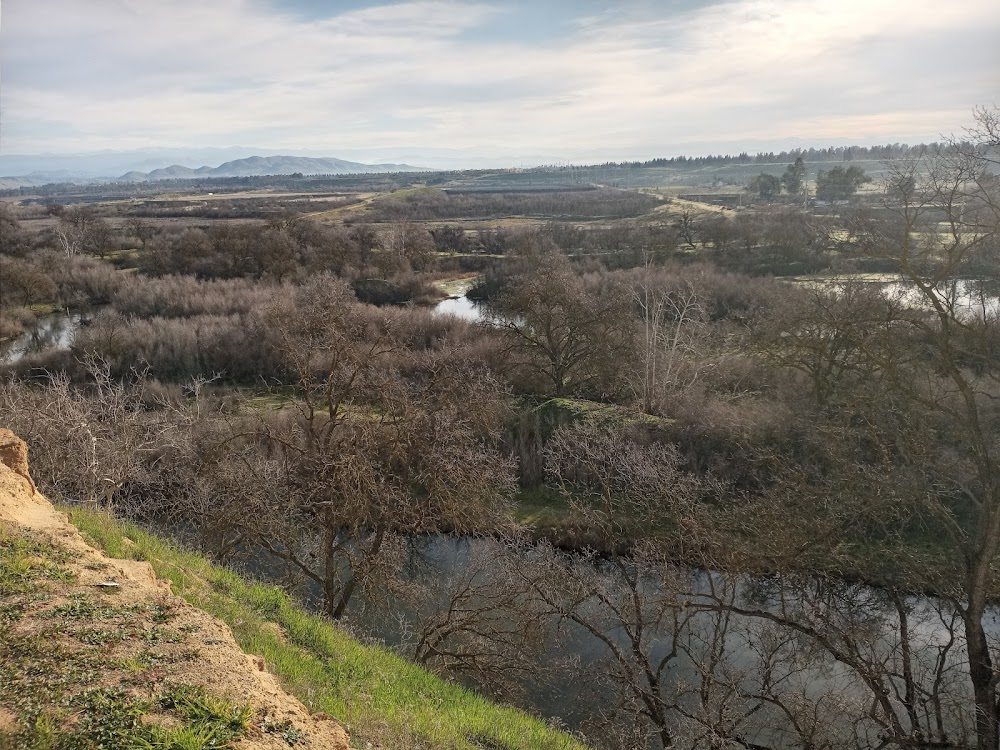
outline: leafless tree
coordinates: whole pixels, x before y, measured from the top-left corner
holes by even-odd
[[[425,366],[421,380],[408,383],[398,377],[385,360],[397,348],[388,329],[365,315],[342,280],[322,276],[299,291],[296,302],[269,310],[262,319],[299,386],[293,412],[260,423],[258,433],[273,455],[261,466],[272,495],[252,515],[246,533],[261,547],[299,571],[321,589],[325,610],[336,619],[342,616],[357,587],[372,578],[384,555],[392,552],[395,534],[445,530],[466,531],[503,526],[513,469],[492,445],[500,413],[497,385],[487,374],[441,364]]]
[[[640,356],[642,363],[642,376],[638,388],[643,410],[648,413],[658,413],[662,408],[663,396],[692,386],[698,379],[705,364],[698,362],[700,352],[696,344],[699,332],[704,328],[705,310],[700,297],[689,283],[681,282],[672,288],[658,288],[651,276],[651,264],[647,262],[640,282],[632,291],[633,300],[640,312],[642,329]]]
[[[512,536],[498,537],[491,536],[451,542],[467,550],[460,561],[449,560],[444,571],[433,561],[424,560],[417,581],[402,588],[402,598],[412,610],[412,617],[404,617],[404,640],[408,654],[418,663],[450,677],[469,682],[490,695],[509,701],[522,698],[528,685],[538,689],[549,671],[544,662],[552,657],[545,653],[552,646],[553,624],[546,608],[539,605],[523,582],[523,571],[536,565],[534,550],[525,541]]]
[[[963,624],[961,635],[973,700],[975,746],[983,750],[997,750],[1000,707],[995,653],[985,626],[999,587],[994,566],[1000,546],[1000,466],[997,458],[1000,415],[995,402],[1000,385],[996,344],[999,321],[995,306],[965,304],[957,280],[980,254],[991,251],[1000,235],[1000,183],[990,169],[990,134],[995,112],[979,112],[979,142],[958,144],[922,161],[892,165],[881,216],[860,211],[853,221],[852,234],[858,250],[895,261],[907,290],[903,299],[885,301],[867,321],[855,319],[850,299],[842,296],[836,323],[829,318],[816,322],[812,340],[824,342],[817,361],[827,363],[811,371],[843,382],[853,372],[865,372],[869,393],[855,387],[838,410],[850,425],[863,427],[862,453],[882,452],[888,466],[907,479],[897,489],[913,515],[934,518],[940,555],[930,565],[908,564],[903,556],[891,582],[898,587],[934,590],[947,599]],[[886,703],[880,710],[893,743],[921,747],[912,716],[904,723]],[[888,700],[870,686],[877,701]],[[831,349],[828,344],[839,341],[844,345]]]
[[[628,291],[614,284],[602,290],[590,290],[563,255],[545,252],[525,265],[523,270],[508,285],[495,306],[503,320],[498,326],[506,341],[506,352],[516,366],[541,378],[550,392],[557,396],[578,393],[585,388],[600,388],[603,373],[619,368],[632,354],[632,332]]]

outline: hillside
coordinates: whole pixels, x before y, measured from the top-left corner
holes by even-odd
[[[338,723],[320,714],[311,715],[300,702],[285,693],[260,657],[249,656],[239,649],[228,626],[170,593],[170,583],[157,578],[148,562],[111,559],[88,545],[67,519],[36,491],[28,476],[24,444],[5,429],[0,432],[0,665],[0,747],[52,747],[52,739],[72,736],[75,742],[95,741],[112,732],[129,736],[138,748],[143,739],[158,748],[200,734],[244,748],[287,748],[291,736],[302,749],[348,750],[348,737]]]
[[[302,610],[276,587],[252,583],[136,528],[123,526],[104,512],[72,510],[69,519],[37,492],[29,477],[24,442],[0,428],[0,749],[151,749],[219,750],[226,748],[349,750],[348,727],[356,747],[406,749],[584,750],[575,740],[516,710],[500,707],[378,648],[361,645],[329,623]]]
[[[149,181],[206,177],[243,177],[254,176],[300,174],[304,175],[372,173],[422,171],[421,168],[403,164],[366,164],[329,157],[325,158],[286,156],[254,156],[223,163],[217,167],[202,166],[197,169],[176,165],[153,170],[147,173],[132,171],[120,177],[119,181]]]

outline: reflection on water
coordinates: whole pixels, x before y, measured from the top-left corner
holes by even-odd
[[[967,279],[951,278],[937,282],[934,287],[939,298],[954,310],[957,316],[984,319],[1000,317],[1000,282],[992,279]],[[841,288],[848,284],[861,284],[877,286],[885,296],[912,307],[928,307],[927,297],[910,280],[893,274],[846,274],[837,276],[816,276],[795,278],[796,282],[816,287]]]
[[[718,729],[758,748],[801,748],[806,730],[832,747],[877,747],[890,724],[906,734],[914,718],[936,742],[949,733],[961,736],[972,725],[963,628],[955,606],[943,600],[898,594],[857,583],[790,577],[754,578],[565,554],[530,546],[509,546],[492,539],[433,535],[401,539],[401,597],[380,586],[353,599],[346,618],[353,628],[413,658],[415,642],[432,627],[452,633],[439,643],[441,653],[500,652],[493,669],[510,669],[521,704],[569,728],[596,732],[595,739],[608,739],[602,731],[624,732],[635,741],[599,743],[595,746],[662,749],[664,744],[642,712],[641,702],[649,698],[665,705],[665,721],[680,734],[699,731],[708,720],[719,722]],[[872,716],[872,677],[899,696],[915,691],[927,699],[910,705],[901,697],[890,700]],[[257,557],[253,573],[278,578],[280,566]],[[995,611],[984,624],[992,639],[1000,635]],[[501,653],[509,641],[522,644],[519,654]],[[535,661],[533,667],[514,674],[523,656]],[[496,630],[514,637],[498,642],[488,636]],[[442,669],[449,659],[430,659],[426,665]],[[320,592],[307,584],[305,594],[315,602]],[[610,723],[603,731],[593,723],[601,716]],[[507,601],[511,586],[522,592]],[[697,742],[676,747],[705,747]]]
[[[438,303],[433,310],[438,314],[452,315],[471,322],[477,322],[497,324],[503,323],[503,319],[494,313],[487,303],[473,301],[465,296],[448,298]]]
[[[442,301],[435,306],[435,312],[439,314],[453,315],[473,322],[482,320],[484,316],[481,305],[471,300],[466,296],[448,298]]]
[[[0,345],[0,364],[11,365],[28,356],[52,349],[69,349],[76,334],[82,324],[83,316],[78,313],[67,314],[58,313],[43,317],[32,330]]]

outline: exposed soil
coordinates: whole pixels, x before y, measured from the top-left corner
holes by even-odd
[[[23,635],[34,630],[54,639],[53,648],[70,648],[75,656],[93,648],[105,664],[135,663],[135,669],[109,668],[98,672],[95,686],[117,688],[147,699],[156,687],[174,684],[200,686],[210,693],[254,709],[247,736],[234,747],[284,750],[292,744],[303,750],[349,750],[348,735],[337,722],[321,714],[311,715],[301,702],[284,692],[275,677],[268,672],[263,659],[242,652],[227,625],[171,594],[170,583],[157,578],[148,562],[110,559],[86,543],[73,525],[36,490],[28,475],[25,445],[8,430],[0,429],[0,524],[60,548],[62,565],[71,575],[47,582],[45,602],[27,609],[14,628]],[[66,610],[67,604],[104,612],[127,612],[127,617],[100,616],[92,623],[118,635],[95,646],[80,645],[79,630],[87,625],[78,620],[58,619],[52,613]],[[0,732],[17,731],[17,713],[0,705]],[[294,744],[288,741],[289,733],[273,732],[275,726],[293,728]]]

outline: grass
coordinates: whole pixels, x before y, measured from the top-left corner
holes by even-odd
[[[618,405],[577,398],[553,397],[541,403],[536,409],[547,419],[558,419],[559,415],[570,421],[582,420],[613,427],[640,426],[651,428],[665,427],[672,423],[671,419],[650,415],[636,409]]]
[[[563,494],[555,488],[548,485],[542,485],[538,487],[519,490],[515,497],[515,514],[517,521],[532,528],[539,532],[550,531],[572,522],[573,511]]]
[[[50,315],[60,310],[60,307],[53,302],[47,302],[43,303],[36,303],[31,305],[29,309],[34,313],[41,316]]]
[[[130,688],[130,680],[147,673],[157,660],[166,657],[143,646],[142,636],[164,631],[161,622],[168,614],[162,605],[116,605],[103,594],[82,589],[67,564],[72,557],[66,549],[41,537],[0,524],[0,750],[221,750],[248,733],[252,710],[212,695],[200,687],[184,684],[161,685],[147,697]],[[116,661],[107,646],[127,641],[142,650],[127,659]]]
[[[341,720],[359,748],[366,742],[399,749],[416,748],[523,750],[580,750],[584,747],[567,734],[554,730],[541,721],[515,709],[499,706],[460,686],[445,681],[382,648],[362,645],[324,618],[307,612],[278,587],[249,581],[195,553],[180,548],[134,526],[124,525],[104,514],[72,509],[69,517],[91,542],[113,557],[148,560],[160,577],[171,580],[174,593],[228,624],[243,650],[262,656],[288,692],[299,698],[312,712],[322,712]]]

